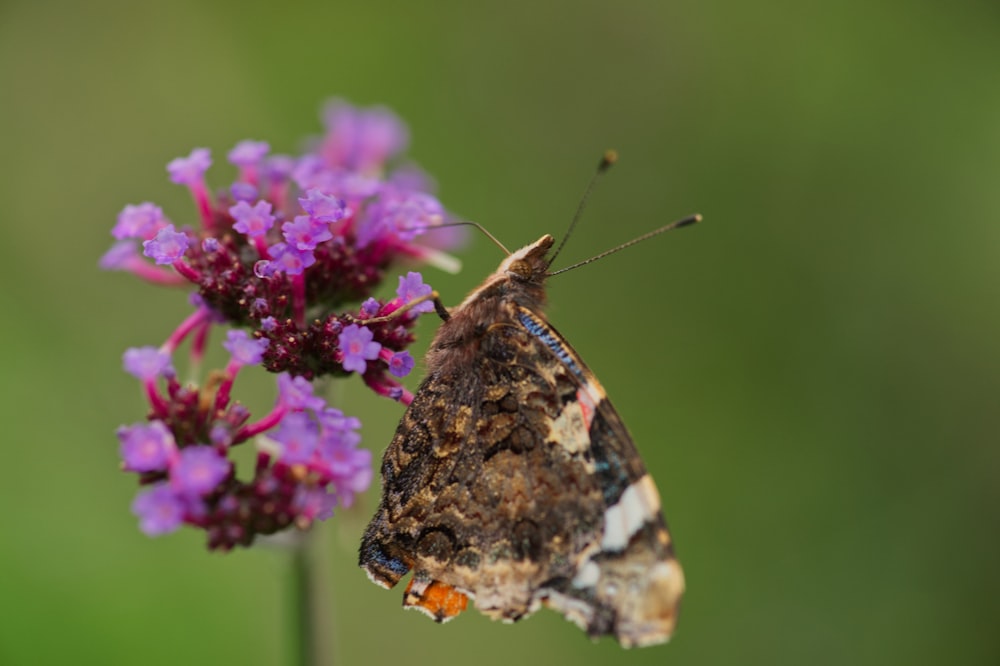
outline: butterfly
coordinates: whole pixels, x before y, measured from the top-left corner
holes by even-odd
[[[443,321],[426,355],[427,372],[382,459],[382,499],[362,539],[359,563],[374,583],[391,589],[410,571],[414,572],[404,594],[404,607],[420,610],[441,623],[457,616],[473,598],[477,609],[491,618],[514,622],[545,606],[560,612],[594,638],[611,634],[624,648],[667,642],[674,629],[685,584],[655,485],[619,415],[582,359],[543,315],[553,236],[548,235],[509,255],[489,278],[451,311],[435,302]],[[696,215],[670,227],[699,221]]]

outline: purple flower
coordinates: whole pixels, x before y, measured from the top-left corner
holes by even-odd
[[[149,536],[156,536],[169,533],[176,530],[182,523],[185,510],[185,502],[175,494],[167,484],[159,484],[150,487],[137,495],[132,504],[131,510],[140,520],[140,529]]]
[[[400,190],[407,190],[434,194],[437,190],[437,185],[433,178],[419,167],[413,164],[404,164],[397,169],[389,176],[388,181],[392,186]]]
[[[229,330],[226,339],[222,346],[232,355],[233,360],[242,365],[255,365],[260,363],[270,341],[266,339],[252,339],[244,330]]]
[[[353,200],[361,200],[378,195],[382,187],[382,183],[379,179],[361,174],[352,172],[338,173],[335,179],[338,193],[347,198]]]
[[[304,191],[314,188],[316,178],[325,174],[325,166],[321,157],[313,154],[302,155],[296,162],[290,174],[290,178]]]
[[[178,457],[171,467],[170,472],[171,483],[176,490],[182,493],[194,495],[205,495],[216,489],[219,483],[228,476],[231,464],[212,447],[200,445],[192,445],[181,449]]]
[[[324,399],[313,395],[313,385],[302,377],[292,377],[288,372],[279,374],[277,381],[280,402],[290,409],[296,410],[309,409],[316,411],[321,410],[325,407]]]
[[[321,428],[320,450],[322,459],[327,466],[338,455],[338,451],[345,449],[354,450],[361,441],[361,436],[357,431],[360,427],[360,421],[355,417],[347,417],[339,410],[328,406],[318,415]],[[341,474],[344,470],[336,471],[331,468],[331,473]]]
[[[245,182],[239,182],[234,182],[230,187],[230,193],[233,199],[238,202],[243,201],[250,202],[259,199],[259,190],[255,185]]]
[[[281,452],[279,459],[287,464],[296,464],[308,462],[316,448],[319,437],[319,433],[316,423],[303,412],[291,412],[283,419],[277,430],[273,433],[272,438],[280,444]]]
[[[389,199],[383,211],[388,225],[395,229],[404,240],[411,240],[424,231],[429,227],[440,225],[444,218],[444,208],[436,198],[429,194],[418,192],[408,192],[405,196]]]
[[[166,223],[163,212],[161,208],[149,202],[145,202],[138,205],[127,205],[118,216],[116,224],[112,230],[112,236],[119,240],[130,238],[145,238],[157,231],[160,226]]]
[[[330,223],[338,221],[344,217],[345,213],[344,202],[333,196],[327,195],[315,188],[307,190],[307,197],[297,199],[302,207],[314,220]]]
[[[213,425],[209,434],[209,439],[214,446],[221,447],[228,447],[232,442],[232,433],[230,428],[221,423]]]
[[[355,445],[360,441],[360,436],[355,431],[361,427],[361,423],[358,418],[345,416],[343,412],[335,408],[327,406],[320,411],[317,415],[321,426],[324,438],[332,437],[341,439],[346,438],[351,440]]]
[[[333,516],[333,510],[337,502],[337,495],[323,488],[300,486],[296,491],[293,501],[293,505],[301,515],[310,520],[326,520]]]
[[[357,242],[360,247],[365,247],[378,240],[387,237],[406,242],[410,242],[430,227],[440,225],[444,219],[444,210],[440,203],[431,195],[417,192],[393,191],[387,188],[383,195],[368,208],[357,230]]]
[[[373,476],[372,467],[372,454],[370,450],[359,448],[340,442],[332,442],[324,441],[320,449],[326,469],[334,478],[334,483],[343,506],[350,506],[353,500],[353,494],[367,489],[371,482]]]
[[[136,424],[132,426],[119,428],[118,435],[120,442],[120,453],[126,470],[140,472],[164,471],[167,467],[172,454],[176,448],[173,436],[164,424],[160,421],[154,421],[148,424]]]
[[[367,328],[355,324],[351,324],[343,329],[338,338],[338,345],[343,354],[342,366],[348,371],[364,373],[366,369],[368,360],[377,359],[382,346],[373,340],[373,332]]]
[[[313,251],[319,244],[334,238],[327,222],[323,222],[308,216],[296,216],[293,221],[284,223],[281,228],[286,242],[300,251]]]
[[[135,260],[144,261],[139,258],[135,242],[131,240],[123,240],[114,243],[110,249],[103,255],[99,261],[99,267],[105,270],[123,270],[129,268]]]
[[[154,347],[148,346],[144,347],[127,349],[123,356],[123,364],[125,371],[143,381],[150,381],[162,376],[173,375],[174,371],[171,365],[171,358],[170,354]]]
[[[201,182],[205,173],[212,163],[210,151],[205,148],[197,148],[192,150],[189,156],[176,158],[167,165],[167,169],[172,182],[185,185],[195,185]]]
[[[368,109],[359,109],[340,100],[332,100],[324,109],[324,119],[328,131],[320,150],[329,166],[343,166],[363,172],[381,168],[385,162],[406,148],[409,142],[408,129],[395,114],[383,107],[375,107]]]
[[[286,155],[273,155],[265,161],[266,174],[269,179],[282,181],[288,179],[295,167],[295,159]]]
[[[244,167],[248,167],[255,166],[261,162],[270,150],[270,145],[264,141],[259,141],[245,140],[240,142],[229,152],[228,157],[229,162],[237,166]]]
[[[431,287],[423,282],[421,273],[410,271],[404,276],[399,276],[399,283],[396,294],[404,303],[408,303],[418,299],[426,297],[432,294],[433,290]],[[413,313],[425,313],[434,311],[434,306],[433,302],[428,300],[417,305],[410,311]]]
[[[400,378],[408,375],[415,365],[415,361],[407,351],[401,351],[393,354],[388,362],[389,371],[392,375]]]
[[[315,256],[311,250],[300,250],[288,243],[276,243],[269,248],[271,259],[268,269],[271,273],[282,272],[288,275],[300,275],[307,268],[315,263]]]
[[[363,383],[377,394],[409,403],[413,396],[394,379],[413,371],[414,359],[405,349],[412,340],[417,314],[434,308],[423,301],[431,291],[417,272],[403,277],[393,300],[372,297],[384,293],[384,280],[400,265],[455,263],[436,244],[441,234],[416,244],[415,236],[446,217],[440,203],[427,193],[433,185],[419,170],[388,166],[408,143],[407,127],[389,110],[336,103],[327,112],[328,133],[301,156],[272,155],[265,141],[241,141],[227,154],[239,173],[231,182],[205,183],[212,154],[201,147],[167,166],[171,180],[190,189],[201,225],[193,228],[172,224],[161,209],[149,202],[124,207],[111,230],[118,242],[100,261],[103,267],[123,268],[152,283],[189,287],[194,310],[174,327],[161,346],[127,350],[122,360],[126,370],[140,379],[148,406],[147,421],[118,429],[121,464],[143,487],[132,505],[144,533],[163,534],[186,524],[204,532],[211,551],[249,546],[256,538],[330,516],[335,505],[347,506],[373,481],[372,452],[361,447],[360,421],[329,406],[313,392],[312,382],[325,376],[367,372]],[[272,409],[260,415],[235,397],[235,380],[244,365],[256,364],[277,375],[278,397]],[[211,355],[209,341],[221,335],[230,357],[223,369],[203,369]],[[255,460],[238,467],[228,453],[260,436]],[[171,363],[180,350],[188,351],[192,378],[181,384]],[[367,328],[357,322],[406,306],[408,315]]]
[[[378,300],[374,298],[370,298],[362,303],[360,310],[363,317],[370,318],[377,316],[382,306]]]
[[[262,200],[251,206],[247,201],[240,201],[235,205],[229,208],[229,213],[235,220],[233,227],[236,231],[243,233],[250,237],[257,237],[262,236],[273,226],[275,219],[271,214],[272,206],[269,202]]]
[[[159,230],[154,239],[143,241],[144,255],[153,259],[158,264],[172,264],[180,259],[188,249],[190,240],[184,233],[176,231],[171,223]]]

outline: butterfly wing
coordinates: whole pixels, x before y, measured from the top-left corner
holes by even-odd
[[[415,572],[403,602],[445,621],[464,609],[466,595],[474,597],[478,608],[489,616],[510,621],[526,616],[543,604],[558,610],[594,637],[611,633],[626,647],[666,641],[673,628],[684,580],[659,508],[659,497],[626,429],[595,378],[558,332],[528,308],[512,306],[475,338],[475,349],[452,354],[463,362],[444,364],[423,381],[383,459],[383,499],[362,543],[361,563],[374,581],[391,588],[410,568]]]

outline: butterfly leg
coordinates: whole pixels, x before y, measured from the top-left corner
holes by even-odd
[[[441,301],[438,292],[432,290],[429,294],[416,298],[397,309],[386,315],[364,319],[350,318],[355,324],[364,325],[392,321],[420,304],[428,301],[432,301],[436,312],[443,321],[447,321],[451,316],[447,308]]]

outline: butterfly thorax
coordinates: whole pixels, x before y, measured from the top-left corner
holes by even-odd
[[[467,364],[479,350],[477,342],[492,327],[513,321],[518,308],[525,308],[538,314],[542,313],[546,300],[544,285],[548,272],[549,262],[546,257],[554,242],[553,237],[546,234],[537,241],[511,254],[487,280],[469,294],[463,302],[450,311],[451,317],[440,327],[428,352],[426,360],[429,372],[434,372],[446,366]]]

